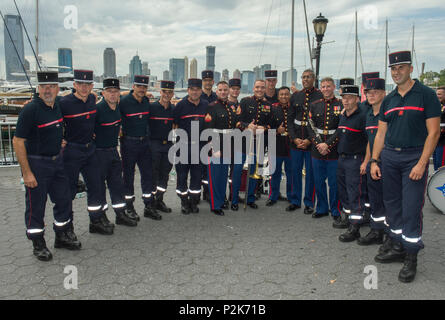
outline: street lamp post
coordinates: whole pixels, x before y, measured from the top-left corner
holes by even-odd
[[[316,35],[317,47],[315,51],[316,67],[316,80],[315,85],[317,89],[319,85],[319,74],[320,58],[322,41],[327,27],[328,19],[326,19],[321,13],[318,17],[313,20],[314,30]]]

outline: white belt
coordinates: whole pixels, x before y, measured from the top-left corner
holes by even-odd
[[[307,126],[307,122],[303,121],[294,120],[294,122],[296,125],[303,126]]]
[[[335,133],[337,131],[335,130],[326,130],[318,129],[318,128],[316,129],[319,134],[327,135],[331,135]]]
[[[445,127],[445,123],[440,123],[440,127]]]
[[[213,129],[213,132],[216,133],[224,134],[233,133],[234,131],[234,129]]]

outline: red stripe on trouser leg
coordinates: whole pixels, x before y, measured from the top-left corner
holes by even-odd
[[[442,155],[442,159],[441,166],[445,166],[445,146],[441,147],[443,148]]]

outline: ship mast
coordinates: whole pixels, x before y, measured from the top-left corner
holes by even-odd
[[[295,4],[295,0],[292,0],[292,9],[291,34],[291,66],[290,70],[291,76],[291,85],[293,85],[293,84],[296,79],[293,78],[294,60],[294,16]]]
[[[386,33],[385,50],[385,68],[384,72],[385,74],[385,78],[384,76],[385,81],[387,80],[388,62],[388,20],[386,19],[385,25]]]
[[[35,37],[36,43],[36,54],[38,60],[39,58],[39,2],[40,1],[36,0],[36,33]],[[39,63],[39,61],[37,61],[37,65],[36,70],[37,70]]]
[[[357,80],[357,66],[358,48],[358,24],[357,11],[355,11],[355,71],[354,84]]]

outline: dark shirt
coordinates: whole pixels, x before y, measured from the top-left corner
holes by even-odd
[[[103,99],[97,106],[97,110],[95,130],[95,140],[97,148],[110,148],[117,147],[118,143],[118,139],[120,131],[121,125],[121,115],[119,105],[117,106],[115,110],[112,110],[107,102]]]
[[[439,142],[438,144],[442,146],[444,146],[445,144],[445,102],[442,102],[441,105],[441,110],[442,112],[441,117],[441,121],[440,126],[441,132]]]
[[[137,137],[142,137],[149,136],[149,118],[150,104],[148,98],[144,96],[140,103],[133,95],[133,89],[129,94],[121,98],[119,105],[122,117],[122,130],[124,136]]]
[[[314,123],[317,132],[314,131],[310,125],[307,127],[309,138],[312,143],[311,153],[314,158],[322,160],[334,160],[338,159],[337,147],[338,141],[338,134],[337,130],[340,116],[343,107],[338,99],[335,97],[329,100],[321,99],[310,104],[310,112],[309,116]],[[321,155],[316,147],[319,143],[325,143],[328,145],[330,152],[325,156]],[[317,135],[318,132],[319,138]]]
[[[158,101],[150,105],[150,112],[149,125],[151,133],[150,139],[155,140],[160,140],[166,144],[167,144],[169,134],[173,128],[174,119],[173,116],[173,111],[174,107],[171,103],[166,109]]]
[[[271,127],[273,129],[278,129],[281,125],[286,129],[285,133],[281,134],[276,131],[276,156],[281,157],[290,157],[290,142],[288,128],[288,115],[290,107],[289,105],[285,106],[279,103],[272,104]]]
[[[255,125],[267,127],[270,125],[271,119],[271,104],[267,100],[263,99],[258,99],[254,97],[246,97],[241,100],[240,105],[241,109],[240,122],[240,129],[243,130],[248,127],[251,122],[254,121]]]
[[[275,89],[275,92],[273,96],[271,97],[267,96],[267,94],[265,94],[265,97],[267,101],[271,104],[274,104],[279,102],[278,97],[278,89]]]
[[[63,135],[63,119],[60,107],[57,101],[52,108],[46,105],[41,98],[35,97],[31,102],[24,106],[19,116],[16,128],[15,137],[26,139],[25,144],[26,150],[28,155],[50,156],[54,156],[60,153],[61,146]]]
[[[366,114],[371,108],[372,110],[372,106],[369,103],[367,99],[366,101],[359,103],[359,108],[363,110]]]
[[[65,128],[65,140],[69,143],[86,144],[92,142],[94,133],[96,112],[97,112],[96,103],[96,97],[92,94],[89,95],[86,102],[84,102],[72,93],[64,97],[60,98],[60,102],[59,102],[64,120]]]
[[[380,113],[374,116],[374,112],[372,108],[368,111],[366,119],[366,130],[368,138],[368,141],[370,145],[370,151],[372,157],[373,148],[375,139],[378,129]]]
[[[423,147],[428,134],[426,124],[426,120],[430,118],[441,117],[441,106],[436,94],[433,90],[420,83],[417,79],[409,92],[403,97],[399,94],[397,88],[384,98],[381,108],[379,120],[387,123],[388,127],[385,140],[385,145],[395,148],[400,148]]]
[[[199,135],[204,128],[204,120],[207,110],[208,104],[206,100],[200,99],[198,106],[189,101],[188,99],[184,98],[179,102],[173,110],[174,123],[178,125],[178,128],[186,131],[188,136],[188,141],[192,141],[191,129],[193,122],[197,124],[199,129]],[[199,142],[200,137],[198,137],[198,141],[194,142]]]
[[[351,115],[347,116],[346,112],[342,115],[340,117],[338,129],[337,129],[339,141],[337,148],[338,154],[355,155],[365,155],[366,153],[367,142],[366,127],[366,113],[358,105],[357,108]]]
[[[217,100],[217,95],[212,91],[210,95],[208,95],[203,91],[201,95],[201,99],[203,99],[207,101],[208,103],[209,104]]]

